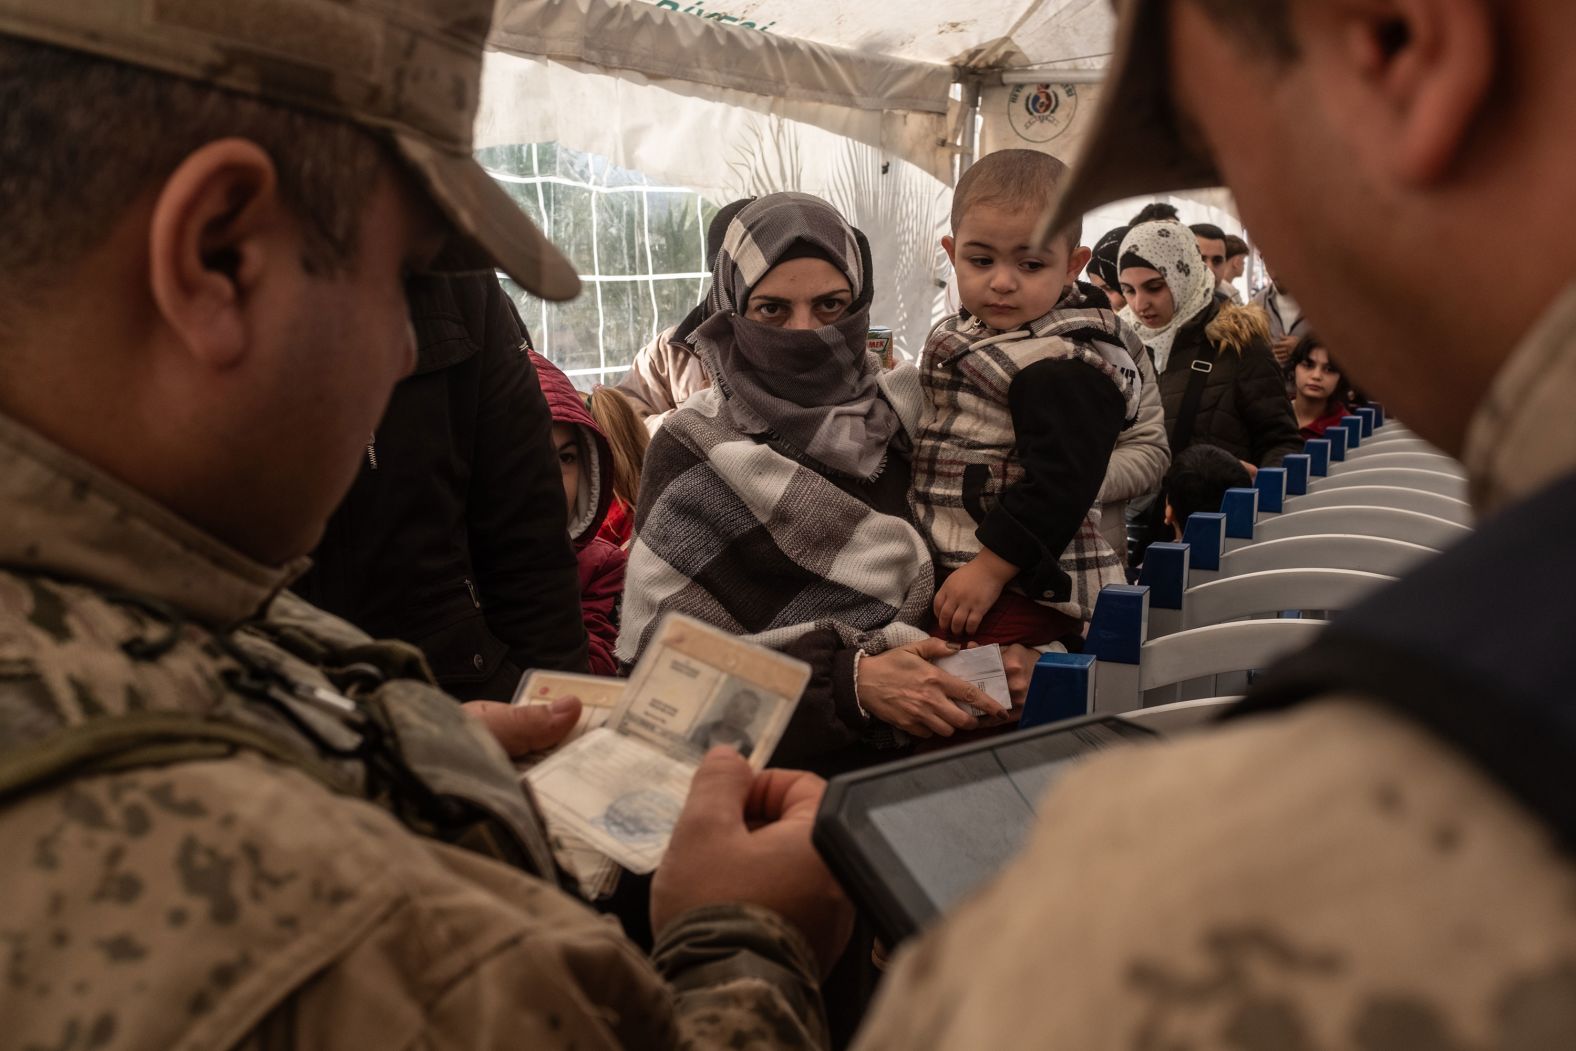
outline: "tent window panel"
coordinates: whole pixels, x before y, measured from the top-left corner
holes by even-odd
[[[646,261],[646,254],[641,243],[643,236],[642,194],[621,192],[597,195],[597,239],[599,274],[605,276],[621,276],[644,275],[650,273]]]
[[[654,281],[653,288],[657,303],[655,332],[678,324],[700,301],[705,282],[693,280]]]
[[[520,177],[529,177],[537,175],[535,155],[531,144],[512,144],[487,147],[476,151],[476,158],[481,165],[496,175]]]
[[[598,273],[596,262],[596,195],[590,188],[553,182],[541,184],[540,188],[546,200],[547,223],[544,229],[552,240],[582,275],[594,275]]]
[[[705,286],[705,229],[718,207],[691,190],[655,185],[645,174],[618,168],[604,159],[546,143],[488,147],[477,155],[495,178],[571,261],[585,284],[579,299],[567,304],[547,304],[505,279],[505,288],[518,307],[537,350],[564,370],[580,389],[618,381],[640,348],[665,327],[675,325],[698,303]]]
[[[701,210],[697,206],[698,195],[672,192],[650,192],[644,195],[647,208],[646,226],[649,231],[648,247],[651,257],[651,274],[699,272],[704,269],[702,247],[704,240],[701,225]]]
[[[549,359],[566,371],[601,368],[601,313],[595,288],[589,286],[581,296],[570,302],[548,304],[546,311],[546,326],[550,336],[551,353],[543,352]]]
[[[647,281],[608,281],[601,284],[604,320],[602,368],[626,369],[639,349],[650,337],[654,320],[649,285]]]
[[[552,225],[552,215],[545,207],[543,188],[533,183],[502,182],[501,186],[509,195],[529,216],[539,229],[549,231]]]

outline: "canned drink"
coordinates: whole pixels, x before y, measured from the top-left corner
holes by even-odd
[[[876,354],[881,361],[883,368],[890,369],[895,366],[895,348],[893,332],[890,328],[882,326],[872,326],[869,330],[867,337],[867,351]]]

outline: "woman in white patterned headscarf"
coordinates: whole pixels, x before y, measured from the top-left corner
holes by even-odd
[[[1270,349],[1268,318],[1261,309],[1235,305],[1215,295],[1215,278],[1204,261],[1192,231],[1176,221],[1140,223],[1125,236],[1119,255],[1119,281],[1129,305],[1120,316],[1133,326],[1152,355],[1156,368],[1173,458],[1189,445],[1203,443],[1220,446],[1242,461],[1252,475],[1261,467],[1277,466],[1286,454],[1300,451],[1302,442],[1285,393],[1284,381]]]
[[[1178,331],[1205,310],[1212,302],[1215,285],[1214,276],[1202,259],[1192,231],[1176,222],[1160,221],[1140,224],[1126,233],[1119,252],[1118,277],[1127,305],[1122,312],[1122,319],[1133,326],[1153,355],[1157,372],[1164,373]]]

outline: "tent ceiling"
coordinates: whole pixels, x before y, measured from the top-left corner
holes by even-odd
[[[950,182],[954,143],[965,125],[948,119],[956,63],[973,69],[1027,68],[1086,69],[1101,67],[1114,27],[1110,0],[980,0],[961,6],[954,0],[907,0],[899,7],[828,0],[502,0],[491,44],[497,54],[488,78],[498,104],[484,104],[484,136],[517,137],[534,125],[536,134],[548,133],[546,116],[521,112],[519,98],[577,98],[588,107],[575,117],[618,112],[624,120],[636,106],[629,91],[618,91],[608,81],[649,89],[818,127],[856,140]],[[1024,144],[1068,155],[1093,107],[1069,95],[1062,106],[1053,92],[1032,90],[1003,93],[997,117],[1024,125]],[[602,80],[598,95],[574,82],[574,76]]]
[[[900,4],[855,4],[840,0],[619,0],[634,5],[650,4],[727,24],[765,26],[765,33],[914,61],[949,64],[995,64],[994,60],[1013,55],[1005,64],[1016,65],[1067,61],[1076,68],[1100,67],[1115,31],[1111,0],[979,0],[963,5],[954,0],[905,0]]]
[[[757,31],[629,0],[513,0],[498,17],[490,43],[495,50],[536,58],[759,95],[859,109],[945,113],[953,72],[946,66],[867,49],[860,50]]]

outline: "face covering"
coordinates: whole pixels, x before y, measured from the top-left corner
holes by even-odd
[[[878,388],[879,362],[866,351],[871,295],[871,273],[867,244],[830,204],[809,194],[781,193],[758,198],[740,211],[731,222],[713,267],[713,282],[707,305],[711,315],[695,330],[692,341],[721,397],[722,409],[735,429],[746,434],[768,434],[802,458],[851,478],[870,479],[878,475],[901,422]],[[854,300],[840,320],[813,330],[789,330],[744,318],[750,292],[779,261],[807,255],[825,259],[846,276]]]

